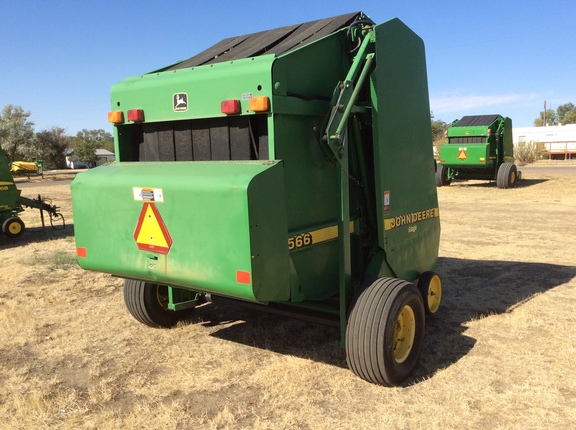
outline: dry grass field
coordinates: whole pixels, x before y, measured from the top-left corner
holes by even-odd
[[[155,330],[140,324],[125,311],[122,295],[122,281],[107,275],[82,271],[76,264],[69,186],[36,182],[21,194],[30,197],[45,193],[61,208],[69,226],[64,231],[41,230],[38,211],[28,209],[22,216],[29,229],[16,241],[0,236],[0,429],[231,429],[242,428],[269,429],[479,429],[576,428],[576,175],[531,175],[524,173],[525,178],[517,189],[498,190],[494,183],[475,181],[457,183],[439,189],[442,237],[438,269],[444,284],[443,308],[435,318],[427,320],[425,345],[419,367],[404,387],[386,388],[364,382],[347,369],[343,351],[336,346],[338,330],[240,309],[206,305],[196,310],[194,319],[169,330]]]

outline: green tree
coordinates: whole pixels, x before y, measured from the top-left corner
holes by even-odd
[[[69,157],[71,161],[78,161],[89,165],[96,163],[98,159],[94,151],[99,148],[95,141],[83,141],[75,145],[73,149],[73,155]]]
[[[90,130],[84,129],[76,134],[70,141],[73,151],[73,155],[70,157],[71,161],[79,161],[88,164],[96,163],[98,159],[95,153],[95,149],[106,149],[112,152],[114,151],[114,145],[113,138],[111,134],[101,129],[95,130]]]
[[[546,121],[547,125],[570,124],[576,123],[576,107],[573,103],[569,102],[562,105],[559,105],[556,110],[551,109],[547,109],[546,114]],[[534,126],[542,126],[544,121],[543,118],[543,111],[541,111],[538,118],[534,120]]]
[[[54,127],[50,130],[46,130],[36,133],[35,140],[35,148],[36,152],[34,155],[38,156],[44,163],[44,169],[61,169],[66,167],[65,155],[65,151],[69,144],[70,137],[65,135],[65,129],[57,127]]]
[[[546,112],[546,123],[548,126],[552,126],[557,124],[558,120],[558,118],[554,109],[547,109]],[[534,126],[538,127],[543,126],[544,122],[544,111],[539,112],[539,118],[535,119],[534,122]]]
[[[563,121],[561,122],[564,124],[576,124],[576,109],[569,111],[564,117]]]
[[[105,131],[102,129],[98,129],[90,130],[84,129],[78,133],[71,141],[71,145],[73,149],[80,144],[86,144],[89,142],[95,145],[96,149],[105,149],[111,152],[114,152],[114,142],[113,137],[110,133]]]
[[[569,102],[562,105],[558,106],[556,113],[558,118],[558,122],[563,124],[565,123],[565,119],[567,115],[568,114],[576,109],[573,103]]]
[[[28,120],[31,112],[26,112],[19,106],[15,106],[11,104],[7,104],[2,110],[0,117],[0,146],[5,152],[10,161],[15,161],[17,158],[29,153],[34,144],[34,123]]]

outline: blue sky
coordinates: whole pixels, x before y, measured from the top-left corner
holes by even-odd
[[[107,120],[110,87],[126,77],[144,73],[189,57],[225,38],[362,10],[378,24],[397,16],[424,40],[426,48],[430,101],[435,118],[448,122],[466,115],[499,113],[512,118],[515,127],[529,127],[543,109],[544,100],[553,108],[568,102],[576,103],[576,59],[574,46],[576,22],[576,2],[569,0],[550,1],[461,1],[389,0],[344,2],[333,0],[283,1],[166,1],[0,0],[0,108],[9,103],[22,106],[28,112],[37,132],[58,125],[72,135],[83,129],[112,129]]]

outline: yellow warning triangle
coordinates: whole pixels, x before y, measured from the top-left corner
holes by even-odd
[[[467,156],[465,150],[460,150],[460,152],[457,158],[461,160],[463,160],[467,159]]]
[[[134,233],[134,237],[139,249],[152,251],[162,253],[168,253],[172,243],[172,240],[161,217],[155,204],[146,202],[143,207]]]

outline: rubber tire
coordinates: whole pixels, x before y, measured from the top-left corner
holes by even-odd
[[[425,313],[422,297],[416,286],[402,280],[391,278],[379,278],[361,293],[349,316],[345,337],[346,358],[349,367],[356,375],[365,380],[377,384],[389,386],[399,385],[413,372],[419,360],[423,344],[425,329]],[[415,319],[415,337],[409,354],[403,362],[398,363],[394,356],[394,331],[399,315],[406,305],[412,309]]]
[[[155,328],[169,328],[175,326],[178,322],[187,318],[193,309],[188,309],[180,311],[173,311],[164,306],[159,299],[159,292],[164,295],[163,289],[168,287],[162,285],[129,279],[125,279],[123,292],[125,305],[131,315],[140,322],[148,326]]]
[[[501,189],[505,189],[513,187],[516,183],[518,178],[516,165],[512,163],[504,163],[500,165],[497,174],[497,187]]]
[[[435,179],[437,187],[445,186],[449,186],[451,183],[451,178],[448,177],[448,168],[443,165],[439,164],[438,163],[437,168],[435,175]]]
[[[18,217],[10,217],[3,222],[2,226],[2,230],[5,235],[10,238],[18,238],[23,234],[25,229],[25,225],[23,221]]]
[[[432,316],[438,313],[439,308],[441,304],[442,292],[442,287],[440,279],[438,275],[435,272],[429,271],[423,273],[420,277],[417,284],[418,289],[422,297],[424,306],[425,314],[428,316]],[[430,289],[431,284],[435,277],[439,278],[438,279],[440,292],[438,300],[439,302],[431,308],[429,299]]]

